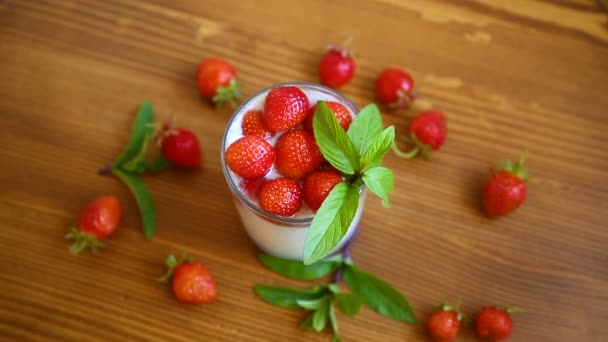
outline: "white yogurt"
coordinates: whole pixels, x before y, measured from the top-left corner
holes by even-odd
[[[258,247],[267,253],[282,258],[302,260],[305,240],[314,214],[304,203],[302,209],[292,217],[279,217],[264,212],[258,205],[256,199],[250,198],[238,188],[242,178],[234,173],[225,165],[224,156],[225,150],[235,141],[243,136],[241,127],[244,114],[252,110],[263,110],[265,98],[270,90],[275,87],[289,85],[297,86],[307,95],[311,107],[321,100],[340,102],[355,116],[358,110],[354,104],[345,98],[336,91],[317,84],[307,83],[288,83],[276,85],[263,90],[245,102],[238,108],[228,124],[224,137],[222,152],[222,162],[225,177],[234,196],[236,207],[246,232]],[[365,190],[360,197],[358,208],[352,223],[348,229],[347,233],[332,252],[337,252],[354,234],[361,217],[365,201]],[[266,175],[266,179],[273,179],[281,176],[274,168]],[[277,132],[269,141],[273,145],[284,132]]]

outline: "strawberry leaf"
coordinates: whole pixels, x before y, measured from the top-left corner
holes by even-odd
[[[324,101],[318,101],[313,119],[313,125],[314,135],[318,146],[321,152],[327,161],[337,169],[347,175],[352,175],[359,170],[359,156],[353,144],[344,130],[340,125],[331,109],[327,105]]]
[[[154,131],[153,123],[154,121],[154,113],[152,104],[148,99],[141,104],[134,120],[132,132],[130,139],[126,147],[116,159],[113,164],[114,168],[123,168],[124,165],[130,165],[138,163],[136,159],[140,158],[144,144],[147,144],[148,136],[152,135]]]
[[[371,145],[382,131],[383,127],[380,112],[377,106],[372,103],[363,108],[357,115],[349,127],[347,134],[354,145],[359,156],[364,156]]]
[[[340,240],[343,238],[353,219],[357,210],[359,201],[359,189],[345,182],[340,182],[332,189],[312,220],[311,226],[307,235],[305,243],[303,260],[305,265],[309,265],[323,258],[336,247]]]
[[[341,259],[335,259],[317,263],[310,265],[305,265],[300,261],[290,260],[278,258],[267,254],[260,254],[259,259],[265,266],[274,271],[288,277],[300,280],[311,280],[321,278],[334,272],[340,265],[342,261]]]
[[[389,169],[381,166],[377,166],[368,170],[363,174],[362,178],[365,185],[374,193],[382,199],[382,203],[385,208],[390,206],[388,197],[394,186],[394,176],[393,171]]]
[[[140,211],[143,227],[145,237],[148,239],[152,238],[156,225],[156,216],[154,203],[151,195],[144,183],[140,178],[133,174],[114,168],[111,172],[127,185],[129,189],[135,198]]]
[[[361,159],[361,163],[364,172],[368,169],[372,167],[380,165],[384,157],[393,144],[395,137],[395,130],[394,126],[390,126],[380,133],[373,141]]]
[[[256,294],[271,305],[291,309],[298,309],[302,308],[297,304],[298,300],[311,300],[320,298],[323,294],[325,290],[325,286],[317,286],[310,290],[297,290],[288,288],[260,285],[256,285],[255,290]]]
[[[403,295],[394,288],[382,280],[351,265],[346,265],[343,274],[343,279],[352,291],[360,295],[368,306],[380,314],[392,319],[412,324],[416,323],[415,313]]]
[[[351,316],[355,316],[358,312],[362,304],[362,300],[360,296],[354,293],[340,293],[335,295],[336,301],[337,306],[340,311],[346,315]]]

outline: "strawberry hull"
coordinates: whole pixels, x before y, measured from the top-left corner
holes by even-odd
[[[283,217],[270,214],[261,209],[256,198],[251,195],[256,191],[245,191],[241,185],[244,179],[232,171],[226,163],[225,152],[232,143],[243,136],[242,124],[244,115],[248,112],[254,110],[264,110],[264,105],[267,94],[273,88],[283,86],[294,86],[299,88],[307,95],[311,108],[320,100],[338,102],[344,105],[354,118],[359,109],[355,105],[336,91],[318,84],[299,82],[279,84],[265,89],[254,95],[243,103],[234,113],[228,124],[223,138],[221,158],[224,175],[235,201],[236,208],[246,232],[256,245],[266,253],[282,258],[299,260],[303,258],[304,245],[315,212],[304,204],[296,214],[290,217]],[[365,202],[365,195],[366,191],[362,190],[357,211],[353,220],[345,235],[331,254],[340,250],[354,234],[359,223]],[[265,177],[266,181],[284,176],[273,166]],[[288,130],[277,132],[267,140],[273,147],[278,139]],[[301,128],[300,124],[297,128]]]

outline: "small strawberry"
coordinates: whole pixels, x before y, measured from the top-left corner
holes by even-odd
[[[379,98],[391,107],[396,108],[408,108],[415,98],[413,91],[414,89],[414,80],[408,72],[397,68],[387,68],[382,71],[376,81],[376,91]]]
[[[522,312],[524,309],[516,308],[508,308],[501,310],[491,306],[487,306],[482,308],[477,314],[476,319],[476,333],[479,338],[484,338],[493,341],[498,341],[506,339],[511,335],[513,327],[513,323],[509,313]]]
[[[273,134],[267,126],[263,120],[263,113],[260,111],[256,111],[252,110],[247,112],[243,117],[242,126],[243,135],[256,135],[266,139],[270,138]]]
[[[458,335],[460,328],[460,323],[463,317],[462,314],[458,308],[446,304],[441,307],[441,309],[433,313],[427,320],[427,330],[434,341],[441,342],[448,342],[453,340]]]
[[[317,211],[331,191],[336,185],[342,181],[342,177],[336,170],[318,170],[310,174],[305,180],[303,186],[303,197],[304,201],[313,211]]]
[[[225,153],[225,162],[231,170],[240,176],[247,179],[253,179],[262,177],[268,173],[272,166],[275,160],[275,153],[273,147],[264,139],[258,136],[252,135],[239,138],[229,146]]]
[[[483,203],[486,214],[491,217],[495,217],[504,215],[519,207],[524,201],[527,195],[527,189],[526,185],[527,175],[527,170],[524,165],[525,159],[525,155],[523,155],[517,163],[512,163],[511,161],[507,161],[501,170],[492,174],[487,181],[483,190]]]
[[[430,155],[431,151],[440,148],[445,142],[447,135],[447,126],[443,113],[436,111],[427,111],[419,114],[412,118],[408,126],[408,130],[410,134],[409,138],[413,143],[415,145],[413,149],[407,152],[402,152],[393,144],[393,149],[400,158],[408,159],[420,154],[421,156],[425,157]]]
[[[94,254],[97,252],[98,248],[103,247],[104,243],[100,241],[104,239],[115,231],[120,221],[121,213],[120,201],[115,196],[100,196],[91,201],[81,210],[79,220],[79,228],[74,228],[64,237],[67,239],[74,239],[75,241],[69,248],[70,252],[77,254],[89,246]]]
[[[349,127],[353,120],[351,114],[347,108],[342,104],[337,102],[327,101],[325,102],[332,111],[336,117],[342,128],[347,131]],[[304,122],[304,129],[312,134],[313,132],[313,123],[314,113],[316,109],[316,104],[309,109],[307,116]]]
[[[258,178],[254,179],[244,179],[240,182],[239,187],[249,198],[253,199],[257,198],[262,185],[266,182],[265,178]]]
[[[191,304],[211,303],[217,298],[217,290],[215,280],[211,273],[203,263],[194,261],[188,256],[184,254],[179,262],[174,255],[169,255],[165,262],[168,268],[168,272],[156,280],[160,282],[166,282],[171,278],[172,289],[177,300],[182,303]]]
[[[260,206],[263,210],[272,215],[288,217],[292,216],[299,211],[302,203],[302,197],[300,185],[293,179],[283,177],[268,181],[263,184],[259,192],[258,198]]]
[[[301,179],[306,175],[319,167],[324,159],[317,145],[313,136],[308,132],[301,130],[293,130],[285,133],[278,139],[275,145],[276,161],[275,163],[277,170],[287,177],[295,179]]]
[[[354,76],[356,68],[355,62],[352,56],[352,52],[345,47],[351,43],[349,39],[342,48],[332,45],[323,56],[319,65],[319,76],[322,84],[332,88],[337,89],[349,83]]]
[[[292,128],[301,123],[306,117],[309,107],[309,101],[306,95],[300,88],[293,86],[282,86],[276,87],[269,91],[265,100],[263,119],[269,129],[275,132]]]
[[[164,157],[173,165],[184,168],[197,168],[201,166],[202,154],[198,138],[194,133],[183,128],[168,129],[162,139],[162,152]]]
[[[214,103],[230,102],[235,107],[236,101],[240,99],[240,93],[236,79],[236,72],[233,66],[225,60],[220,58],[209,58],[201,62],[198,66],[197,75],[198,85],[201,95],[206,98],[211,98]]]

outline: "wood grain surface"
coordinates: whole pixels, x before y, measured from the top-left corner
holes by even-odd
[[[439,303],[462,301],[467,320],[458,341],[474,341],[472,316],[482,305],[521,306],[529,311],[515,316],[512,341],[608,341],[608,43],[608,14],[599,2],[588,0],[434,0],[322,1],[130,0],[84,1],[0,0],[0,323],[0,340],[67,340],[330,341],[331,335],[298,330],[301,312],[272,308],[253,295],[254,283],[306,286],[268,271],[256,259],[257,250],[241,226],[220,168],[220,141],[232,108],[215,108],[199,97],[194,75],[199,60],[219,55],[235,63],[247,97],[274,83],[296,80],[317,81],[316,67],[325,46],[353,35],[358,65],[356,78],[341,91],[361,107],[375,100],[373,81],[382,68],[391,65],[405,67],[415,75],[421,104],[445,111],[450,132],[446,145],[429,159],[401,160],[390,154],[385,163],[397,173],[391,209],[383,208],[378,199],[369,196],[353,258],[359,266],[383,278],[407,295],[421,322],[413,326],[386,319],[365,308],[354,318],[338,315],[343,341],[427,341],[423,320]],[[144,239],[135,203],[125,186],[115,179],[97,175],[97,169],[109,163],[127,142],[134,112],[144,99],[151,99],[160,118],[175,116],[179,125],[190,128],[202,138],[205,166],[198,172],[170,171],[144,177],[157,203],[158,230],[151,242]],[[122,201],[125,214],[120,228],[100,255],[70,255],[63,237],[85,203],[101,194],[116,194]],[[527,150],[531,177],[527,202],[511,215],[494,221],[481,215],[480,192],[490,164],[518,156]],[[220,295],[216,304],[201,306],[179,305],[168,288],[153,281],[162,272],[165,255],[186,251],[207,264],[217,277]],[[383,119],[402,135],[411,112],[391,112],[384,108]]]

